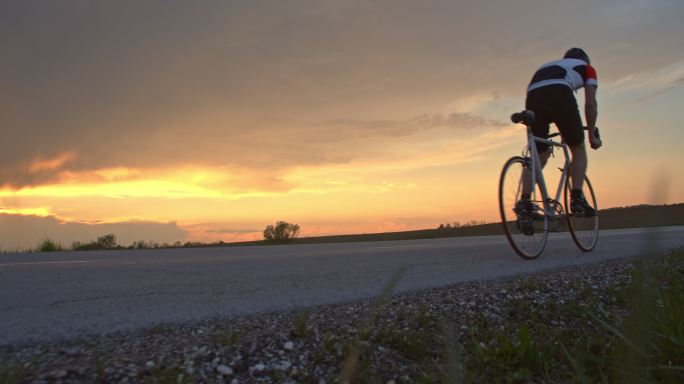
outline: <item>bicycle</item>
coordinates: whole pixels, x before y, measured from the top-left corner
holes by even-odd
[[[589,252],[596,246],[598,239],[598,215],[589,217],[571,213],[570,204],[571,179],[569,175],[570,158],[567,143],[550,140],[561,132],[551,133],[547,140],[533,135],[531,125],[534,120],[534,113],[528,110],[511,115],[512,122],[525,124],[527,128],[527,144],[521,156],[514,156],[504,164],[499,181],[499,206],[502,222],[507,239],[518,255],[527,260],[536,258],[544,251],[550,231],[559,232],[563,231],[563,222],[567,222],[568,228],[576,245],[584,252]],[[565,160],[561,172],[560,182],[553,199],[549,196],[535,142],[548,143],[550,151],[558,147],[562,148]],[[519,218],[514,209],[522,194],[522,173],[525,168],[530,170],[533,185],[531,200],[533,209],[527,217]],[[595,193],[589,179],[585,174],[583,192],[589,204],[598,212]],[[560,204],[561,192],[564,196],[564,203]]]

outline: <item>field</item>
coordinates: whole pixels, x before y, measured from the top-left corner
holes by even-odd
[[[404,240],[438,238],[497,235],[503,235],[503,229],[499,222],[477,225],[469,225],[452,228],[430,229],[396,232],[365,234],[357,234],[299,238],[290,243],[304,244],[350,242]],[[684,203],[679,204],[654,206],[650,205],[644,205],[606,209],[599,212],[599,225],[601,230],[615,229],[684,225]],[[240,245],[255,245],[264,243],[259,241],[222,244],[231,246]]]

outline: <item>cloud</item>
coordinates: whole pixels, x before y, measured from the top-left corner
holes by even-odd
[[[75,174],[83,175],[105,169],[170,169],[179,165],[220,167],[258,175],[257,180],[240,179],[242,190],[254,185],[278,191],[290,188],[280,177],[293,167],[347,163],[381,153],[400,156],[401,139],[428,143],[427,133],[446,135],[448,128],[472,136],[479,126],[497,127],[497,121],[468,114],[435,114],[476,94],[523,95],[525,85],[537,65],[560,55],[569,45],[584,45],[595,60],[601,79],[617,79],[662,67],[682,59],[682,2],[652,1],[509,2],[435,1],[426,7],[411,1],[312,1],[272,2],[147,2],[127,1],[68,7],[47,3],[29,5],[20,1],[4,3],[0,18],[3,35],[12,36],[0,63],[0,115],[4,138],[0,143],[0,185],[16,188],[59,182]]]
[[[58,181],[60,174],[68,170],[70,166],[76,160],[76,154],[73,152],[64,152],[46,158],[39,154],[33,159],[27,162],[21,162],[16,164],[14,168],[4,167],[0,166],[0,187],[10,187],[15,188],[28,185],[38,185]]]
[[[674,90],[678,88],[683,85],[684,85],[684,76],[683,78],[679,78],[671,82],[670,85],[663,89],[654,93],[644,96],[638,99],[637,101],[641,102],[656,97]]]
[[[346,164],[386,154],[393,157],[400,156],[405,147],[403,141],[411,138],[413,145],[456,134],[462,139],[473,136],[483,130],[500,129],[508,125],[504,122],[467,113],[433,114],[424,113],[402,120],[395,119],[373,120],[338,118],[314,122],[302,122],[286,119],[255,123],[248,129],[237,131],[230,128],[225,130],[211,129],[212,135],[198,135],[180,128],[172,128],[149,149],[140,147],[129,153],[131,145],[82,148],[79,153],[72,151],[17,164],[8,163],[0,166],[0,186],[15,189],[51,184],[110,185],[109,195],[116,194],[125,187],[134,187],[134,183],[149,185],[153,181],[168,181],[172,178],[182,189],[183,180],[195,180],[193,173],[209,175],[200,185],[223,193],[282,192],[296,187],[283,178],[292,168]],[[163,183],[165,189],[173,187],[170,183]]]
[[[210,229],[205,231],[206,233],[219,234],[241,234],[260,233],[261,231],[262,230],[254,229]]]
[[[184,241],[187,237],[187,232],[179,227],[175,222],[162,223],[147,221],[134,221],[115,223],[105,223],[93,224],[64,221],[54,216],[43,216],[12,214],[0,213],[0,247],[7,249],[29,249],[35,247],[42,239],[49,238],[69,247],[75,241],[86,242],[94,240],[98,237],[107,234],[115,234],[117,238],[117,244],[127,245],[140,240],[171,244],[177,241]]]

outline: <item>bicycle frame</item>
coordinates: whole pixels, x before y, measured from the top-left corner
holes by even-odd
[[[553,201],[560,203],[560,199],[563,187],[569,174],[570,158],[567,144],[563,143],[559,143],[555,141],[534,136],[531,127],[527,124],[528,144],[528,149],[531,155],[531,167],[532,187],[533,191],[538,182],[541,189],[544,206],[543,209],[544,214],[550,218],[556,218],[556,212],[547,210],[550,201],[548,191],[544,177],[540,158],[535,144],[538,142],[550,145],[552,150],[553,146],[562,148],[565,160],[559,184]],[[560,135],[560,133],[552,133],[549,138]]]
[[[518,255],[527,260],[534,259],[542,253],[548,240],[549,232],[559,232],[563,230],[562,224],[567,221],[567,228],[577,246],[584,252],[589,252],[595,247],[598,237],[598,214],[587,214],[583,211],[573,213],[573,186],[570,180],[572,176],[569,146],[563,140],[555,141],[551,139],[561,135],[558,131],[543,138],[534,136],[531,125],[535,117],[532,111],[525,110],[519,113],[514,113],[511,117],[512,123],[525,123],[527,130],[527,145],[522,155],[509,158],[504,164],[499,181],[499,208],[504,232],[509,242]],[[554,196],[550,197],[542,167],[541,157],[551,155],[556,146],[563,150],[564,161],[557,189]],[[583,179],[582,194],[588,197],[589,201],[583,200],[597,212],[595,193],[586,174]],[[540,154],[537,149],[539,142],[550,146],[549,153]],[[534,195],[532,199],[524,202],[522,192]],[[539,226],[543,221],[543,229]]]

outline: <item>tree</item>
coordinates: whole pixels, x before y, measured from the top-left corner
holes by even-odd
[[[97,242],[101,247],[101,249],[111,249],[116,247],[116,236],[113,234],[109,234],[102,236],[98,237]]]
[[[297,237],[300,229],[299,225],[295,224],[288,223],[284,221],[279,221],[274,225],[268,225],[263,232],[264,239],[267,241],[276,242],[283,242],[291,240]]]

